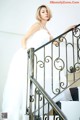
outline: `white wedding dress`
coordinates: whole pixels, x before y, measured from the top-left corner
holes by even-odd
[[[7,112],[8,114],[8,120],[28,120],[28,117],[27,119],[25,114],[26,106],[26,94],[27,90],[26,92],[27,82],[27,50],[30,48],[35,48],[35,49],[48,42],[49,42],[50,36],[46,30],[42,28],[38,31],[28,39],[27,44],[27,49],[22,49],[24,48],[19,49],[14,55],[12,59],[12,63],[11,61],[10,68],[8,74],[8,78],[7,78],[4,90],[3,97],[2,112]],[[49,83],[47,80],[47,86],[48,84],[47,88],[49,88]],[[49,74],[49,69],[48,72]]]
[[[27,50],[30,48],[35,48],[35,49],[39,47],[49,41],[50,37],[48,33],[45,29],[42,28],[38,31],[28,39],[27,44],[27,49],[20,48],[14,55],[10,64],[10,68],[8,74],[8,75],[5,86],[3,94],[2,113],[3,112],[7,112],[8,114],[8,120],[23,120],[27,119],[25,118],[26,102],[26,94],[27,78]]]

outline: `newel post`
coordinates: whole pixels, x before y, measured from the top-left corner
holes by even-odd
[[[29,120],[32,120],[33,119],[32,108],[32,97],[33,87],[32,80],[31,82],[30,77],[34,78],[34,48],[30,48],[28,51],[28,55],[29,63],[29,69],[28,67],[29,71],[29,78],[30,82],[29,87],[30,87],[29,92]]]

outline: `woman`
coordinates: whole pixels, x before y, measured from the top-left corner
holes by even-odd
[[[7,112],[8,114],[8,120],[22,120],[26,118],[24,116],[26,108],[26,100],[25,96],[26,90],[26,83],[27,73],[26,69],[27,63],[27,50],[32,47],[36,48],[35,49],[52,39],[52,37],[50,33],[46,27],[46,24],[51,18],[52,17],[50,9],[47,6],[43,5],[37,9],[36,18],[38,21],[31,26],[31,27],[21,41],[22,47],[23,48],[19,49],[13,57],[12,62],[11,62],[9,71],[7,80],[4,91],[3,95],[3,99],[2,110],[3,112]]]
[[[37,22],[33,24],[21,41],[22,47],[23,48],[19,49],[13,57],[12,61],[10,65],[10,69],[8,74],[8,78],[5,87],[3,97],[2,111],[8,113],[8,120],[24,120],[26,119],[24,113],[25,115],[26,105],[26,86],[27,70],[26,71],[27,63],[27,50],[32,47],[36,49],[47,42],[52,39],[52,37],[50,33],[46,27],[46,24],[51,18],[52,17],[50,9],[46,6],[44,5],[42,5],[38,7],[36,15]],[[56,41],[54,44],[57,45]]]

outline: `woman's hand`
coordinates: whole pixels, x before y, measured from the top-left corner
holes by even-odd
[[[54,41],[53,43],[57,48],[59,45],[59,41]],[[50,41],[51,39],[52,41],[53,37],[50,33]]]
[[[57,48],[59,45],[59,41],[54,41],[53,43]]]

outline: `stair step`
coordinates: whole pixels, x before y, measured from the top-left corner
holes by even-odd
[[[68,120],[79,120],[80,116],[80,102],[78,101],[61,101],[61,109],[66,116],[67,116]]]

